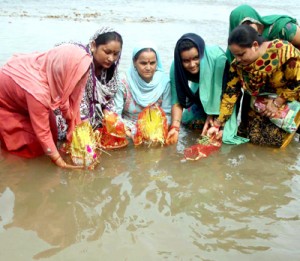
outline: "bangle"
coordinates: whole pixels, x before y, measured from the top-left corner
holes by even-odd
[[[55,159],[50,160],[54,163],[58,162],[57,161],[61,156],[60,155]]]
[[[177,122],[181,123],[181,120],[175,119],[173,119],[172,122],[176,121]]]
[[[219,130],[221,126],[216,126],[214,123],[213,127],[218,129]]]
[[[273,105],[277,108],[279,108],[283,105],[279,105],[276,101],[276,99],[273,99]]]
[[[178,133],[180,129],[180,128],[172,125],[170,128],[170,130],[175,129]]]
[[[220,129],[221,125],[222,127],[222,122],[221,122],[217,119],[215,119],[213,123],[213,127],[218,128],[216,129]]]
[[[174,122],[178,122],[180,126],[181,122],[182,121],[175,119],[173,120],[172,121],[172,125]]]

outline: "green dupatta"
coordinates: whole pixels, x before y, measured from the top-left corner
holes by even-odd
[[[200,63],[200,74],[199,91],[200,99],[202,103],[204,110],[208,115],[219,115],[220,111],[220,106],[222,91],[223,81],[223,77],[226,60],[227,60],[224,51],[220,47],[216,46],[206,46],[204,51],[204,55]],[[241,144],[249,141],[248,139],[237,136],[237,130],[238,126],[235,111],[226,123],[224,127],[222,142],[229,144]],[[173,62],[170,69],[170,75],[172,98],[172,105],[176,104],[178,101],[175,83],[174,62]],[[194,82],[193,85],[197,85]]]
[[[220,103],[222,91],[223,77],[224,70],[226,59],[227,61],[224,51],[218,46],[206,46],[204,51],[204,55],[200,63],[200,83],[192,83],[192,89],[197,89],[193,87],[199,84],[199,91],[200,99],[204,109],[205,113],[209,115],[218,115],[220,110]],[[172,105],[178,103],[176,88],[174,68],[174,62],[173,62],[170,69],[170,76],[172,95]]]
[[[232,11],[230,15],[230,19],[229,34],[233,31],[232,30],[245,21],[250,21],[254,23],[263,24],[264,28],[262,35],[266,40],[272,40],[280,38],[280,33],[286,24],[290,22],[297,23],[296,19],[286,15],[276,15],[260,16],[255,9],[248,5],[240,5]],[[227,57],[230,63],[231,61],[232,63],[233,57],[229,49],[227,47],[226,54]],[[288,40],[287,38],[282,40]]]

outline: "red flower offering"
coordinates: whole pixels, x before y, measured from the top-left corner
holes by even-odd
[[[168,132],[168,127],[166,115],[164,111],[158,106],[154,104],[146,107],[139,114],[136,126],[137,131],[134,136],[133,141],[135,145],[139,145],[143,143],[147,143],[149,145],[155,144],[159,144],[164,145]]]
[[[127,146],[129,142],[126,138],[125,126],[123,122],[120,118],[118,114],[114,112],[110,112],[106,114],[103,120],[103,127],[97,129],[100,133],[101,138],[100,139],[100,147],[106,149],[114,149],[121,148]]]
[[[205,158],[207,157],[214,152],[219,150],[222,144],[222,142],[220,141],[215,140],[217,139],[206,137],[208,136],[204,136],[199,140],[199,144],[196,144],[189,147],[184,150],[184,158],[187,160],[197,160],[201,158]]]

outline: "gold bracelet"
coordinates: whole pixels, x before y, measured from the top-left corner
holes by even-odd
[[[181,120],[175,119],[173,119],[172,122],[176,121],[180,123],[181,123]]]
[[[53,158],[51,161],[56,164],[56,162],[57,162],[59,158],[61,158],[60,154],[55,160]]]
[[[180,128],[172,125],[169,130],[175,129],[178,133],[180,129]]]
[[[214,127],[221,127],[223,123],[217,118],[215,118],[213,124]],[[216,126],[217,123],[218,126]],[[215,125],[215,123],[216,123],[216,124]]]

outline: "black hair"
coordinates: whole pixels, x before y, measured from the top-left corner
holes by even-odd
[[[249,25],[244,24],[236,27],[230,34],[228,40],[228,45],[236,44],[237,45],[241,47],[248,48],[252,47],[254,41],[257,41],[259,46],[266,40],[254,29],[254,28]]]
[[[181,52],[189,50],[193,48],[197,48],[198,49],[197,45],[192,41],[188,39],[185,39],[181,41],[178,45],[178,52],[181,53]]]
[[[118,33],[114,31],[112,32],[108,32],[101,34],[95,39],[96,47],[98,47],[100,45],[104,45],[111,41],[117,41],[121,43],[121,48],[123,45],[123,41],[122,36]]]
[[[198,92],[191,92],[188,82],[190,80],[195,81],[195,75],[192,75],[185,70],[182,64],[181,54],[183,51],[187,51],[193,48],[197,48],[199,58],[201,60],[204,55],[205,49],[205,43],[202,37],[194,33],[185,34],[177,41],[174,52],[174,64],[175,82],[178,99],[179,103],[183,108],[187,108],[194,104],[201,105],[201,103]],[[197,80],[199,82],[199,74],[196,74]]]
[[[246,21],[243,21],[242,25],[248,25],[255,24],[253,22],[249,20],[244,20]]]
[[[100,45],[104,45],[110,42],[111,41],[116,41],[120,42],[122,49],[123,44],[123,40],[121,35],[118,33],[114,31],[112,32],[108,32],[101,34],[94,40],[97,48]],[[120,58],[119,56],[119,60],[115,63],[107,70],[107,74],[106,79],[107,82],[111,80],[114,74],[116,68],[119,62]]]
[[[152,48],[144,48],[140,50],[134,55],[133,60],[134,61],[136,61],[139,57],[142,52],[148,51],[149,52],[150,51],[155,53],[156,56],[156,53],[154,49]]]

